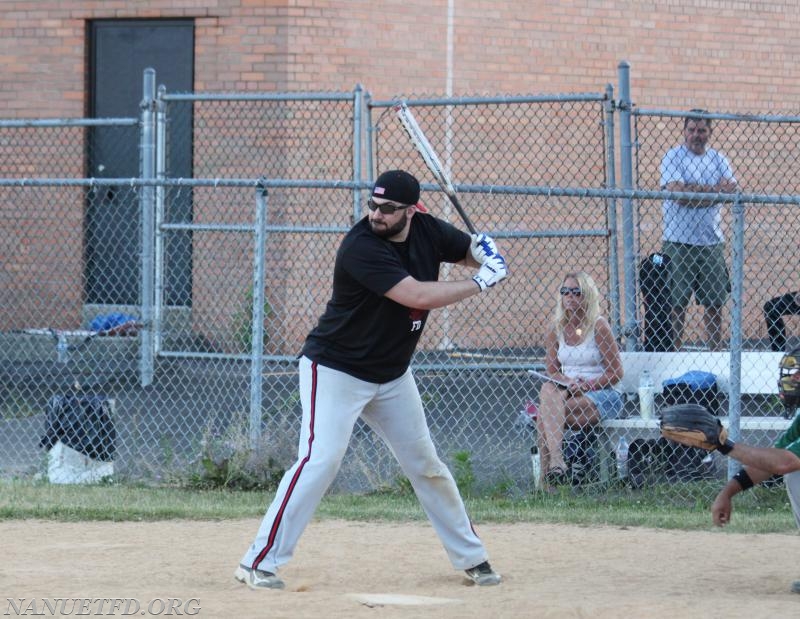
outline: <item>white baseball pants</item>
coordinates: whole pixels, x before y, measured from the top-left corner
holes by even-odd
[[[285,473],[254,540],[241,561],[242,565],[272,572],[290,560],[300,536],[311,519],[320,501],[337,474],[359,415],[388,445],[408,479],[442,543],[454,568],[462,571],[487,560],[487,553],[472,526],[452,475],[437,454],[429,432],[419,392],[410,369],[402,377],[385,384],[373,384],[315,363],[302,356],[299,363],[299,385],[303,412],[297,460]]]

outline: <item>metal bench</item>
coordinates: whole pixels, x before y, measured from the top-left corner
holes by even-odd
[[[624,375],[617,388],[627,394],[637,394],[640,374],[643,369],[648,369],[653,377],[657,392],[661,392],[663,380],[679,376],[690,370],[700,370],[713,373],[717,376],[718,387],[725,392],[730,392],[730,352],[708,352],[682,351],[680,352],[621,352]],[[779,364],[783,352],[749,351],[741,353],[741,371],[740,394],[777,394],[777,380]]]
[[[730,353],[693,351],[667,352],[626,352],[621,353],[624,375],[617,388],[624,393],[629,401],[638,402],[638,387],[640,374],[643,369],[648,369],[653,379],[657,395],[663,391],[662,382],[667,379],[677,377],[691,370],[701,370],[716,374],[718,388],[725,393],[730,393]],[[625,436],[629,443],[637,439],[657,439],[660,435],[658,418],[644,419],[636,415],[602,422],[598,429],[598,449],[600,453],[600,477],[607,480],[614,472],[616,446],[621,436]],[[740,395],[778,394],[777,381],[779,362],[784,353],[763,351],[741,352]],[[740,438],[745,441],[764,446],[771,444],[771,440],[788,427],[792,420],[774,416],[741,416],[739,420]],[[720,417],[727,428],[730,422],[727,417]]]
[[[632,418],[608,420],[601,423],[597,434],[598,438],[598,457],[600,480],[607,481],[616,475],[615,448],[621,436],[625,436],[629,444],[638,439],[656,439],[660,438],[659,419],[643,419],[637,416]],[[790,426],[792,420],[783,417],[767,416],[746,416],[739,419],[739,427],[741,440],[751,444],[762,446],[769,446],[778,435]],[[729,419],[725,417],[719,417],[725,427],[729,427]]]
[[[656,394],[663,392],[662,381],[679,376],[691,370],[709,371],[716,375],[718,388],[725,393],[730,393],[730,352],[683,351],[677,352],[631,352],[623,351],[621,355],[625,377],[615,387],[625,395],[628,404],[622,418],[601,422],[595,429],[600,480],[607,481],[616,475],[615,450],[620,437],[624,435],[629,443],[637,439],[656,439],[660,437],[658,411],[653,419],[642,419],[638,413],[638,389],[640,373],[644,369],[648,369],[654,382]],[[748,352],[741,353],[740,395],[769,395],[778,393],[777,382],[779,363],[783,353],[777,352]],[[742,416],[739,421],[740,439],[753,444],[764,446],[770,445],[776,436],[790,425],[792,420],[777,416]],[[730,422],[727,417],[719,417],[727,428]],[[623,416],[636,410],[628,416]]]

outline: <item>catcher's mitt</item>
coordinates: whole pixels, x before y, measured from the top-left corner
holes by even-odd
[[[718,450],[725,455],[732,449],[733,443],[727,439],[727,431],[722,425],[719,419],[711,414],[705,407],[695,404],[681,404],[665,408],[662,412],[660,427],[662,436],[677,443],[710,451]]]

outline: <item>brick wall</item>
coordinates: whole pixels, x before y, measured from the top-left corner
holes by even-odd
[[[800,5],[793,0],[763,2],[716,0],[619,1],[610,6],[602,0],[539,1],[453,0],[298,0],[291,2],[268,0],[140,0],[135,3],[61,0],[30,2],[1,0],[0,55],[3,60],[0,95],[6,117],[81,116],[85,107],[86,19],[196,18],[196,90],[349,90],[361,82],[376,98],[403,94],[478,94],[600,91],[608,83],[616,83],[618,61],[629,60],[632,68],[633,98],[642,105],[683,108],[697,105],[721,111],[795,110],[800,93],[797,60],[800,43],[795,34],[800,24]],[[452,25],[452,54],[448,54],[448,25]]]

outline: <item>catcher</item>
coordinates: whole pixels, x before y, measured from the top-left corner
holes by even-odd
[[[722,453],[736,459],[744,465],[726,484],[717,495],[711,507],[713,521],[716,526],[724,526],[729,522],[732,511],[732,499],[736,494],[745,491],[775,475],[782,475],[796,522],[800,528],[800,415],[795,416],[792,423],[771,448],[750,446],[740,442],[735,444],[727,438],[727,432],[719,420],[701,406],[689,404],[668,407],[662,412],[661,432],[664,437],[679,443],[712,451],[717,449]],[[785,407],[791,411],[795,410],[800,400],[800,350],[784,356],[781,362],[781,377],[779,381],[779,393]],[[793,592],[800,594],[800,580],[795,580],[790,587]]]

